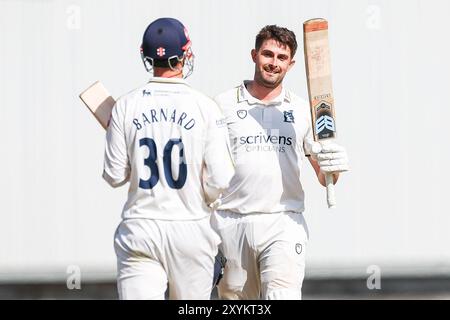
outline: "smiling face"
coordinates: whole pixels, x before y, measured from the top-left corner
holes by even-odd
[[[263,41],[263,42],[259,49],[252,49],[252,58],[255,64],[255,72],[254,79],[258,84],[268,88],[276,88],[281,84],[286,74],[295,63],[292,56],[290,48],[286,45],[284,45],[273,39],[268,39]]]

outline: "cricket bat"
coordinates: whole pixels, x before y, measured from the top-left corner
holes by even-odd
[[[105,129],[107,129],[111,117],[112,109],[115,103],[114,99],[108,92],[101,82],[97,81],[89,87],[79,95],[80,98],[92,113],[102,126]]]
[[[309,99],[314,140],[323,144],[331,142],[336,136],[334,101],[331,72],[330,58],[328,34],[328,24],[327,20],[320,18],[305,21],[303,24],[304,38],[304,47],[306,70]],[[332,174],[325,174],[327,194],[327,202],[329,208],[334,208],[336,204],[333,179]]]

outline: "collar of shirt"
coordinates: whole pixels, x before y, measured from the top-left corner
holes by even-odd
[[[182,84],[189,86],[189,85],[184,79],[180,78],[173,78],[157,77],[153,77],[149,80],[149,84],[151,82],[165,83]]]
[[[248,80],[244,80],[242,84],[238,87],[237,96],[238,102],[241,102],[246,101],[250,104],[257,104],[266,106],[275,105],[280,105],[284,102],[290,102],[290,95],[288,91],[283,88],[280,94],[274,99],[268,102],[264,102],[252,96],[248,91],[246,87],[246,84],[250,81]]]

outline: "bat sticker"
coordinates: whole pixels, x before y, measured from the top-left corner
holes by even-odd
[[[316,133],[319,137],[319,139],[330,138],[334,137],[335,127],[334,121],[332,117],[326,114],[321,116],[316,120]]]
[[[320,141],[320,139],[334,138],[336,130],[332,110],[332,105],[326,101],[320,101],[314,109],[315,111],[315,133]]]

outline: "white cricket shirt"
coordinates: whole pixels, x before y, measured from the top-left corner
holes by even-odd
[[[103,177],[114,187],[130,182],[127,200],[122,213],[122,218],[142,218],[172,220],[187,220],[203,218],[211,214],[207,202],[214,201],[221,191],[228,186],[234,170],[228,143],[228,134],[222,111],[214,101],[192,88],[182,79],[155,77],[147,84],[121,97],[113,108],[111,121],[107,131]]]
[[[245,86],[246,80],[240,86],[219,95],[215,99],[224,112],[230,136],[230,143],[236,171],[228,189],[224,192],[219,210],[228,210],[242,214],[253,213],[271,213],[288,211],[295,212],[304,212],[304,193],[301,182],[301,164],[305,156],[303,143],[306,137],[312,139],[309,103],[284,89],[278,97],[269,103],[264,103],[250,95]]]

